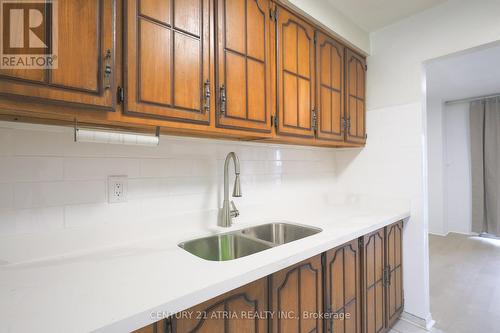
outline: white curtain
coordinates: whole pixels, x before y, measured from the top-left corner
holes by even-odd
[[[470,109],[471,157],[472,183],[472,232],[485,233],[500,236],[500,98],[495,98],[482,101],[471,102]]]

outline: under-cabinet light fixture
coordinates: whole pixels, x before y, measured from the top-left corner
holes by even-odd
[[[153,146],[158,146],[160,137],[160,127],[157,127],[155,135],[148,135],[117,131],[112,131],[101,129],[80,128],[79,129],[75,121],[74,134],[74,141],[77,142],[98,143],[113,144],[132,145]]]

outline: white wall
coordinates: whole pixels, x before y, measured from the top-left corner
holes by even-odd
[[[449,0],[443,4],[408,18],[371,34],[371,56],[368,60],[369,75],[367,84],[368,104],[368,109],[378,109],[382,107],[412,103],[422,100],[422,63],[427,60],[480,45],[492,42],[500,39],[500,0]]]
[[[368,113],[367,124],[369,145],[360,154],[346,153],[337,154],[337,164],[348,170],[361,170],[365,173],[345,172],[343,184],[351,184],[356,188],[365,188],[380,195],[393,195],[412,199],[412,216],[404,233],[405,241],[404,251],[405,267],[404,277],[405,299],[405,311],[430,323],[428,249],[428,218],[425,203],[428,199],[425,192],[427,171],[426,166],[426,106],[423,64],[426,60],[500,39],[500,1],[494,0],[469,1],[465,0],[450,0],[443,4],[401,21],[371,34],[371,55],[368,59],[367,100]],[[393,141],[415,142],[413,149],[403,146],[395,147]],[[380,135],[374,135],[382,128],[387,132]]]
[[[287,2],[300,9],[336,33],[343,39],[357,47],[369,55],[370,52],[370,41],[369,34],[358,26],[338,10],[326,0],[284,0]]]
[[[427,227],[425,223],[423,207],[424,203],[423,144],[423,120],[421,111],[422,105],[418,103],[401,106],[391,107],[368,111],[367,116],[368,139],[366,148],[362,150],[344,150],[337,152],[337,162],[336,167],[338,180],[338,187],[353,193],[361,193],[382,198],[397,198],[410,201],[411,209],[411,217],[405,225],[404,238],[403,258],[405,263],[404,268],[405,311],[424,320],[429,316],[428,268]]]
[[[448,229],[446,223],[445,213],[444,194],[444,137],[443,130],[444,126],[443,117],[443,102],[438,98],[427,99],[427,139],[429,143],[427,151],[428,175],[427,185],[428,187],[428,206],[429,232],[434,234],[445,235]],[[433,89],[429,84],[427,87],[428,90]],[[427,76],[428,82],[430,78],[429,72]]]
[[[445,211],[447,232],[470,233],[472,225],[471,178],[470,130],[469,125],[469,103],[462,103],[460,104],[448,105],[444,107],[444,142],[445,168],[444,172],[445,190]]]

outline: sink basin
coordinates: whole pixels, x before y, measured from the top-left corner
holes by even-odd
[[[231,233],[211,236],[187,241],[179,244],[180,247],[197,256],[204,259],[214,261],[224,261],[231,260],[247,256],[270,248],[273,246],[257,240],[252,239],[241,234],[240,235],[239,231]]]
[[[297,240],[313,235],[322,231],[322,229],[306,226],[284,223],[270,223],[217,235],[200,238],[183,242],[177,245],[194,255],[206,260],[215,261],[223,261],[232,260],[263,251],[267,249]]]
[[[242,234],[269,242],[275,245],[278,245],[287,243],[313,235],[322,231],[322,229],[306,226],[284,223],[270,223],[241,230]]]

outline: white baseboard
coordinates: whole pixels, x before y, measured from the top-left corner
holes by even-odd
[[[422,318],[409,313],[405,311],[404,310],[400,317],[400,319],[404,320],[414,325],[424,329],[430,331],[433,326],[434,326],[435,322],[432,318],[431,314],[428,315],[427,318]]]
[[[430,232],[431,231],[427,232],[432,235],[440,236],[445,237],[449,234],[448,233],[444,233]]]

